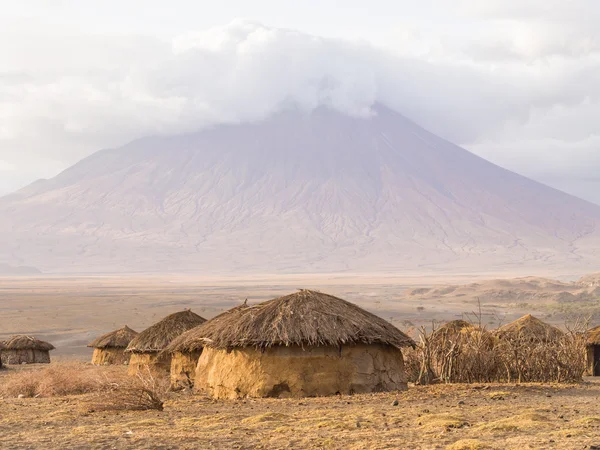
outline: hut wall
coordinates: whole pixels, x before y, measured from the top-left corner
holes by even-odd
[[[407,385],[402,354],[400,350],[389,346],[377,345],[357,345],[337,347],[273,347],[263,351],[253,348],[234,349],[230,351],[205,348],[198,362],[195,379],[195,391],[204,391],[216,398],[325,396],[330,395],[405,390]]]
[[[196,351],[198,352],[187,353],[177,352],[172,355],[170,372],[171,386],[173,389],[177,389],[191,387],[194,385],[194,380],[197,364],[203,350]]]
[[[150,352],[146,353],[131,353],[129,363],[128,374],[135,375],[139,372],[143,372],[148,369],[153,370],[163,371],[168,373],[170,369],[171,359],[169,355],[163,355],[156,352]]]
[[[9,365],[30,364],[39,363],[50,363],[50,356],[48,351],[35,350],[31,349],[14,350],[10,349],[8,350],[3,350],[1,355],[2,363]]]
[[[600,365],[600,361],[597,360],[597,356],[596,345],[588,345],[586,348],[586,358],[587,366],[586,375],[591,376],[595,376],[594,367]]]
[[[130,354],[124,352],[124,348],[103,348],[105,349],[96,348],[94,350],[91,363],[95,365],[118,365],[129,364]]]

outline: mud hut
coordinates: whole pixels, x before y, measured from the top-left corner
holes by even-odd
[[[216,321],[210,321],[202,327],[201,339],[204,349],[199,359],[195,379],[195,390],[204,391],[216,398],[315,396],[397,390],[405,390],[407,385],[401,348],[416,345],[409,337],[388,322],[346,301],[323,293],[307,290],[301,291],[249,307]]]
[[[528,314],[520,318],[499,328],[496,333],[499,339],[514,342],[518,341],[523,342],[550,342],[555,341],[565,334],[559,329],[542,321],[531,315]]]
[[[586,353],[587,371],[588,375],[593,376],[600,376],[600,326],[598,326],[589,330],[588,330],[586,338],[586,347],[587,355]]]
[[[56,349],[53,345],[30,336],[22,335],[17,335],[4,342],[4,348],[0,353],[3,364],[9,365],[43,363],[50,363],[50,351]]]
[[[193,386],[198,361],[202,353],[204,346],[202,327],[210,322],[213,326],[230,321],[233,314],[237,314],[249,306],[245,303],[223,313],[204,323],[182,334],[176,338],[165,348],[164,352],[170,354],[171,360],[170,376],[172,389],[179,389],[188,388]]]
[[[128,373],[135,374],[142,369],[147,368],[152,368],[162,370],[169,371],[171,362],[170,354],[162,351],[171,343],[171,341],[185,332],[205,322],[205,319],[189,310],[185,310],[180,312],[169,315],[157,323],[140,333],[132,339],[125,351],[127,353],[131,354]]]
[[[91,342],[88,347],[94,348],[91,362],[95,365],[120,365],[129,363],[130,354],[124,352],[131,340],[139,334],[127,326],[122,328],[103,335]]]
[[[3,367],[2,358],[2,352],[5,348],[5,345],[3,341],[0,341],[0,369],[4,368]]]

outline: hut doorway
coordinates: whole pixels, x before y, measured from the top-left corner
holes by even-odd
[[[600,345],[596,345],[592,348],[594,348],[593,353],[593,376],[600,376]]]

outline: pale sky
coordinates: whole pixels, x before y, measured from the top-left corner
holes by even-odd
[[[18,1],[0,0],[0,195],[43,177],[50,177],[98,149],[120,145],[143,136],[194,130],[213,123],[260,119],[290,101],[310,108],[325,102],[342,111],[358,115],[376,101],[385,103],[433,132],[503,166],[600,204],[600,30],[600,2],[593,0],[427,0],[419,2],[399,0],[337,1],[228,0],[209,2],[188,0]]]

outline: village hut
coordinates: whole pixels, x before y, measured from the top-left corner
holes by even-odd
[[[467,331],[474,328],[472,324],[464,320],[455,320],[446,323],[433,331],[431,335],[431,339],[437,341],[455,341],[461,337]]]
[[[120,365],[129,363],[130,354],[124,352],[131,340],[139,334],[127,326],[103,335],[91,342],[88,347],[94,348],[91,362],[95,365]]]
[[[555,341],[561,338],[564,334],[560,329],[548,324],[529,314],[499,328],[496,333],[499,339],[512,342],[534,343],[551,342]]]
[[[591,376],[600,376],[600,326],[598,326],[589,330],[588,330],[586,338],[587,362],[587,373]]]
[[[2,358],[2,352],[5,348],[5,343],[2,341],[0,341],[0,369],[4,368],[3,367]]]
[[[133,375],[147,368],[169,371],[171,362],[170,354],[162,351],[175,339],[183,333],[205,322],[205,319],[189,310],[185,310],[180,312],[169,315],[157,323],[140,333],[132,339],[125,351],[127,353],[131,354],[128,372]]]
[[[4,349],[0,352],[3,364],[10,365],[24,364],[45,363],[50,363],[50,356],[49,351],[56,349],[52,344],[45,342],[33,337],[24,335],[17,335],[4,342]]]
[[[176,338],[165,348],[164,352],[169,353],[171,357],[171,366],[170,370],[171,388],[175,390],[192,387],[194,384],[194,379],[198,361],[202,353],[204,346],[202,327],[209,323],[214,324],[225,323],[231,321],[231,316],[240,312],[249,306],[245,303],[241,305],[226,311],[210,320],[182,334]]]
[[[195,379],[195,390],[206,392],[216,398],[318,396],[398,390],[406,389],[407,385],[401,348],[415,345],[412,339],[388,322],[346,301],[323,293],[307,290],[301,290],[296,293],[251,306],[217,320],[208,322],[203,326],[200,338],[204,349],[199,359]]]
[[[494,338],[486,329],[463,320],[455,320],[445,324],[433,331],[429,339],[428,347],[434,376],[441,381],[448,383],[459,382],[472,382],[475,377],[474,373],[481,374],[486,371],[485,367],[490,363],[489,358],[494,345]]]

